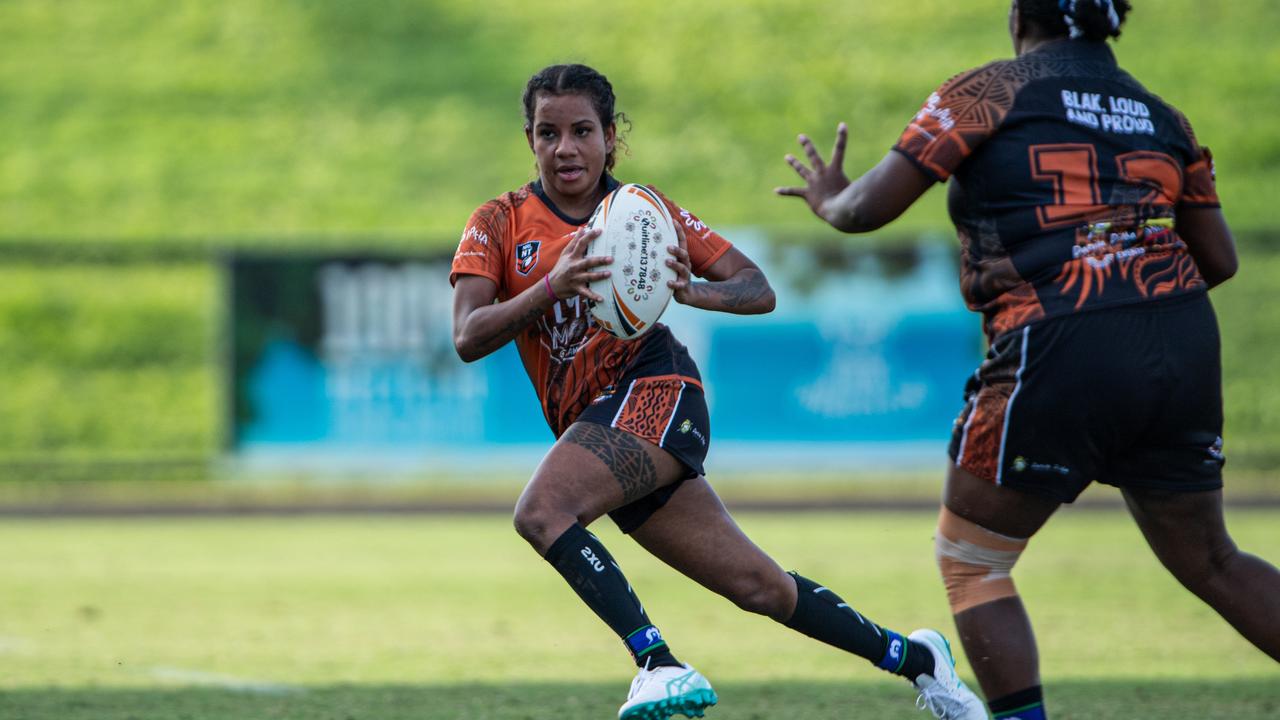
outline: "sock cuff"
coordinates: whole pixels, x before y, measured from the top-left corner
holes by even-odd
[[[558,565],[570,546],[581,541],[583,537],[591,535],[580,524],[575,522],[560,535],[552,544],[544,555],[544,559],[554,566]]]
[[[788,571],[787,574],[791,576],[795,582],[799,590],[811,590],[820,586],[811,580],[799,574],[795,571]]]
[[[905,664],[909,648],[909,641],[901,635],[887,628],[881,628],[885,638],[884,656],[876,664],[879,668],[895,674],[899,672]]]
[[[994,714],[993,717],[996,720],[1047,720],[1042,702],[1037,702],[1030,705],[1005,712]]]
[[[792,576],[797,588],[797,605],[790,618],[785,621],[783,625],[792,629],[798,629],[796,620],[803,615],[802,610],[806,603],[815,600],[813,591],[823,587],[794,571],[789,571],[788,575]]]
[[[993,700],[987,705],[996,719],[1016,717],[1035,718],[1043,718],[1043,695],[1042,686],[1037,685]],[[1028,714],[1030,710],[1033,714]]]
[[[656,626],[650,624],[641,627],[623,638],[625,644],[637,662],[646,655],[656,650],[667,646],[660,632]]]

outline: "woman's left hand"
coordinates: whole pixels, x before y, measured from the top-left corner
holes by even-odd
[[[684,229],[681,222],[677,221],[674,225],[679,245],[669,245],[667,249],[670,256],[666,261],[666,265],[676,273],[676,278],[667,282],[668,287],[672,289],[674,299],[680,304],[688,304],[692,294],[692,277],[691,266]]]

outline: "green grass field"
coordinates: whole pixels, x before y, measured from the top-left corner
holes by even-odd
[[[315,719],[331,720],[610,718],[625,695],[632,671],[620,644],[513,532],[502,515],[466,516],[58,520],[5,520],[0,526],[0,716],[8,720]],[[1270,718],[1280,713],[1280,669],[1166,576],[1122,512],[1073,510],[1057,518],[1025,554],[1017,579],[1038,626],[1049,707],[1058,720]],[[911,691],[893,678],[761,618],[746,615],[668,570],[603,524],[598,528],[680,657],[695,664],[714,681],[723,699],[713,718],[919,718]],[[783,564],[829,584],[869,617],[901,630],[929,624],[950,631],[946,603],[931,560],[931,513],[744,514],[741,524]],[[1274,561],[1280,558],[1280,511],[1233,511],[1228,517],[1240,545]]]

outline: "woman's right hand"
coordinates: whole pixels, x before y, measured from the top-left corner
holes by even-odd
[[[852,182],[844,175],[843,165],[848,133],[847,125],[840,122],[830,161],[825,163],[808,136],[800,135],[799,141],[811,165],[807,166],[793,155],[787,154],[786,160],[804,182],[804,186],[775,188],[778,195],[804,198],[813,213],[835,228],[848,233],[861,233],[878,229],[901,215],[934,184],[936,178],[927,174],[904,155],[891,149],[877,165]]]
[[[798,138],[811,167],[807,167],[792,154],[785,155],[786,161],[805,183],[805,187],[782,187],[774,189],[778,195],[799,197],[805,200],[814,214],[839,229],[842,218],[838,197],[851,183],[843,171],[843,163],[847,139],[847,125],[841,122],[837,129],[837,135],[830,162],[824,162],[808,136],[801,134]]]
[[[587,256],[586,252],[591,242],[601,234],[601,230],[582,227],[575,232],[556,263],[546,278],[552,292],[559,300],[576,295],[597,302],[602,302],[604,298],[591,291],[589,287],[590,282],[610,277],[611,271],[593,269],[613,262],[612,256]]]

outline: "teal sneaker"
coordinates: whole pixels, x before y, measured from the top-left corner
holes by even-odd
[[[718,703],[718,697],[706,679],[689,665],[679,667],[665,666],[652,669],[641,668],[632,683],[628,698],[619,711],[619,720],[666,720],[677,713],[689,718],[705,716],[705,708]]]
[[[917,677],[913,683],[920,694],[917,699],[917,707],[928,710],[937,718],[944,720],[988,720],[989,716],[982,700],[968,688],[955,672],[955,661],[948,642],[939,632],[929,629],[920,629],[909,634],[908,638],[928,647],[935,661],[935,672],[931,675],[923,674]]]

